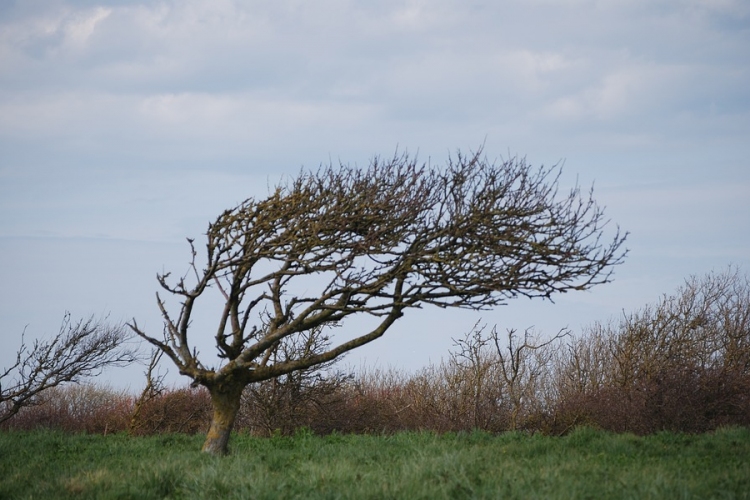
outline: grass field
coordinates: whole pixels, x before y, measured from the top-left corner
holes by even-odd
[[[203,436],[171,435],[132,437],[125,435],[69,435],[45,431],[0,433],[0,499],[95,498],[99,499],[226,498],[567,498],[750,498],[750,429],[732,428],[705,435],[680,435],[664,433],[646,437],[613,434],[582,428],[565,437],[529,436],[515,432],[496,436],[478,432],[465,434],[402,433],[390,436],[354,435],[318,437],[302,432],[293,437],[256,438],[238,434],[232,437],[231,454],[223,459],[199,453]]]

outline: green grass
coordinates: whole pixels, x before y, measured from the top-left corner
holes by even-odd
[[[432,498],[750,498],[750,430],[734,428],[703,435],[660,434],[641,438],[630,435],[616,435],[582,428],[563,438],[511,433],[497,436],[481,433],[437,435],[430,433],[406,433],[389,436],[341,436],[316,437],[302,432],[293,438],[278,437],[267,439],[238,435],[232,436],[232,454],[222,459],[201,454],[202,436],[170,435],[132,438],[126,435],[67,435],[47,431],[0,433],[0,499],[95,498],[99,499],[216,498]]]

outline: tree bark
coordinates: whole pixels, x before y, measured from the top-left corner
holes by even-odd
[[[201,451],[215,455],[226,455],[228,452],[228,444],[231,432],[238,412],[240,407],[241,397],[245,384],[235,382],[232,384],[221,384],[217,386],[209,388],[214,412],[213,413],[212,421],[203,446]]]

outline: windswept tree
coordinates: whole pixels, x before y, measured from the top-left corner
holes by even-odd
[[[385,160],[376,157],[365,170],[341,164],[302,172],[295,178],[280,185],[264,200],[249,199],[223,213],[208,227],[204,264],[199,265],[193,240],[188,239],[192,250],[192,269],[185,277],[171,281],[169,273],[157,276],[161,287],[181,301],[176,315],[158,293],[157,300],[165,325],[162,338],[147,334],[134,320],[130,325],[134,331],[166,354],[182,373],[209,390],[215,413],[202,450],[216,454],[224,454],[245,386],[321,364],[381,337],[408,309],[427,306],[481,309],[499,305],[519,296],[549,298],[556,293],[585,289],[611,280],[613,266],[624,260],[623,236],[618,229],[605,241],[606,218],[591,196],[575,188],[561,195],[558,191],[560,168],[532,168],[523,158],[491,163],[479,152],[469,155],[459,154],[442,168],[420,163],[405,154]],[[191,323],[196,302],[213,286],[223,295],[224,304],[213,336],[221,362],[218,367],[206,366],[191,343]],[[351,315],[371,316],[371,327],[345,338],[332,330]],[[294,358],[276,355],[287,344],[311,346],[297,350]]]
[[[71,322],[70,314],[66,314],[58,333],[52,340],[37,340],[30,347],[22,339],[14,364],[0,372],[0,424],[18,413],[22,408],[35,405],[39,402],[39,396],[42,392],[65,383],[76,383],[87,377],[96,376],[106,367],[115,366],[125,366],[139,359],[138,349],[127,341],[134,334],[123,325],[111,325],[93,318]]]

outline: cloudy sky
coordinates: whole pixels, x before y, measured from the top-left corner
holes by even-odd
[[[566,325],[577,331],[595,321],[607,321],[674,291],[687,276],[738,265],[750,273],[750,3],[744,0],[576,0],[286,1],[177,0],[171,1],[3,0],[0,7],[0,364],[7,367],[25,329],[29,338],[56,333],[66,310],[76,318],[107,315],[115,321],[133,318],[157,335],[161,328],[154,298],[157,271],[184,272],[190,255],[184,237],[200,238],[212,218],[249,196],[261,196],[284,176],[331,161],[365,165],[372,156],[406,150],[424,160],[442,164],[452,153],[484,146],[489,158],[524,156],[532,165],[564,163],[563,184],[595,185],[595,197],[615,224],[628,232],[629,259],[617,269],[614,283],[548,303],[520,301],[483,313],[426,309],[410,313],[381,340],[347,357],[345,364],[391,366],[411,371],[446,356],[452,342],[477,321],[549,334]],[[139,369],[105,373],[102,380],[138,387]],[[205,307],[206,326],[219,311]]]

